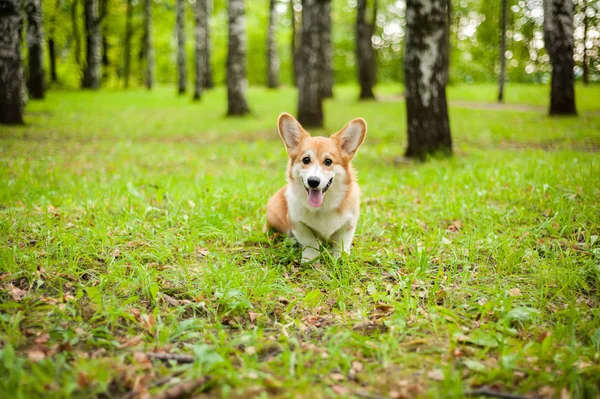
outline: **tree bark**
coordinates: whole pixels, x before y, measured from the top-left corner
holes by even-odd
[[[78,14],[77,10],[78,8],[79,0],[73,0],[71,11],[71,19],[72,31],[74,42],[74,55],[75,61],[78,67],[81,68],[81,38],[79,33],[78,22]]]
[[[177,41],[177,57],[178,79],[178,94],[184,94],[186,90],[187,79],[186,70],[185,43],[185,30],[184,26],[185,16],[185,4],[186,0],[176,0],[176,19]]]
[[[108,53],[109,45],[107,36],[105,32],[104,33],[105,29],[101,29],[102,32],[101,37],[102,52],[101,59],[103,76],[103,80],[108,78],[108,68],[110,64],[110,59],[109,61]],[[101,15],[106,16],[108,12],[108,6],[109,0],[101,0]],[[100,24],[100,21],[97,22]]]
[[[205,67],[203,83],[203,89],[210,89],[214,87],[213,76],[212,72],[211,59],[210,31],[210,16],[212,16],[213,8],[213,0],[206,0],[206,19],[204,24],[205,26],[205,47]]]
[[[145,85],[148,90],[153,88],[155,76],[155,67],[154,52],[152,36],[152,0],[144,0],[144,11],[145,51]]]
[[[26,0],[27,37],[28,55],[28,74],[27,85],[30,97],[36,99],[43,99],[45,92],[45,78],[43,48],[43,31],[42,8],[42,4],[41,0]]]
[[[584,27],[583,38],[583,59],[582,63],[583,63],[582,67],[583,71],[583,82],[586,87],[589,83],[589,58],[588,51],[586,47],[586,43],[588,34],[589,26],[589,18],[587,14],[588,4],[588,0],[583,0],[583,10],[584,16],[583,23]]]
[[[358,78],[361,89],[359,99],[364,100],[375,99],[373,88],[376,82],[376,64],[375,53],[371,41],[374,31],[374,23],[367,22],[367,0],[358,0],[357,7],[356,36],[356,47],[358,71]],[[376,0],[374,0],[373,12],[376,14]],[[375,21],[375,15],[372,20]]]
[[[574,9],[572,0],[544,0],[544,43],[550,57],[552,71],[551,84],[550,115],[576,115],[574,84],[574,66],[573,51],[574,47],[573,26],[573,15]]]
[[[205,82],[207,49],[206,48],[206,39],[205,41],[207,30],[207,0],[196,0],[195,21],[195,81],[194,100],[199,100],[201,97]]]
[[[59,80],[57,78],[56,61],[56,44],[54,38],[56,23],[57,16],[59,12],[59,8],[62,0],[56,0],[55,9],[49,24],[48,47],[50,66],[50,71],[51,81],[55,83]]]
[[[501,103],[504,101],[505,69],[506,69],[506,34],[507,24],[508,2],[507,0],[502,0],[501,5],[501,27],[500,50],[500,66],[499,83],[499,87],[498,102]]]
[[[82,85],[83,88],[98,89],[101,75],[101,41],[100,26],[98,12],[98,4],[97,0],[84,0],[84,9],[86,36],[86,57]]]
[[[298,36],[301,34],[301,26],[298,30],[298,24],[301,17],[301,14],[295,10],[295,6],[298,0],[290,0],[291,14],[291,23],[292,33],[291,42],[292,72],[293,85],[297,87],[298,85],[298,77],[301,72],[301,66],[299,54],[299,43],[300,41]]]
[[[24,83],[20,41],[21,37],[21,0],[0,0],[0,39],[0,124],[23,124],[24,93],[23,88]]]
[[[298,74],[298,120],[304,127],[323,127],[323,121],[322,96],[320,91],[321,83],[321,76],[322,71],[319,65],[321,61],[320,46],[322,37],[321,30],[321,16],[322,10],[321,6],[317,0],[304,0],[302,12],[302,31],[301,42],[299,50],[299,56],[303,61],[302,73]]]
[[[279,69],[280,63],[277,48],[276,33],[277,13],[275,6],[278,0],[270,0],[270,6],[269,21],[267,39],[267,84],[268,88],[277,88],[279,85]]]
[[[333,97],[333,75],[332,56],[333,52],[332,48],[331,31],[331,0],[319,0],[318,2],[320,6],[320,17],[318,20],[318,24],[320,27],[320,37],[319,56],[320,60],[319,64],[320,70],[320,86],[319,90],[322,98],[329,98]]]
[[[228,116],[241,116],[249,113],[249,109],[246,98],[247,85],[246,68],[246,58],[247,44],[246,31],[245,8],[244,0],[229,0],[229,36],[227,66]]]
[[[130,72],[131,66],[131,41],[133,32],[132,29],[132,23],[133,9],[132,0],[127,0],[126,17],[125,35],[124,46],[124,84],[125,88],[129,87]]]
[[[447,43],[446,37],[447,31],[447,0],[431,0],[427,2],[422,2],[418,0],[408,0],[406,4],[406,24],[405,57],[404,61],[405,75],[408,141],[408,146],[406,152],[407,157],[425,160],[427,155],[439,153],[450,155],[452,151],[452,147],[446,97],[446,76],[448,59],[445,54]]]

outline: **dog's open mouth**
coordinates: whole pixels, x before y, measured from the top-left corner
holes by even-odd
[[[324,193],[328,190],[331,185],[333,181],[333,178],[331,178],[325,187],[325,188],[321,190],[307,189],[308,197],[308,201],[310,206],[317,208],[321,206],[323,201],[323,197]]]

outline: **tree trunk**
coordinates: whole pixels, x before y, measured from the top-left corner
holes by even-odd
[[[275,8],[277,0],[270,0],[270,6],[269,21],[267,39],[267,84],[268,88],[277,88],[279,85],[279,60],[277,48],[276,34],[277,12]]]
[[[450,39],[452,19],[452,0],[447,0],[446,11],[446,31],[445,35],[446,39],[446,43],[444,47],[443,58],[444,56],[444,62],[447,66],[444,73],[444,79],[445,85],[449,85],[449,78],[450,72],[449,74],[450,62]]]
[[[132,0],[127,0],[126,17],[125,35],[124,46],[124,84],[125,88],[129,88],[129,83],[131,64],[131,41],[133,32],[132,29],[132,19],[133,9]]]
[[[42,8],[41,0],[26,0],[27,35],[28,57],[28,63],[29,69],[28,74],[27,85],[30,97],[36,99],[43,99],[45,92],[45,74],[43,62],[44,61],[43,50],[43,31]]]
[[[108,79],[108,66],[110,65],[110,61],[108,55],[108,51],[109,47],[107,35],[104,31],[106,29],[102,29],[101,41],[102,47],[102,52],[101,61],[102,65],[103,79]],[[108,12],[108,6],[109,0],[101,0],[101,9],[102,7],[101,15],[106,16]],[[100,22],[97,23],[100,25]]]
[[[302,12],[302,31],[301,42],[299,50],[299,56],[303,61],[302,73],[298,74],[298,120],[304,127],[323,127],[323,120],[322,97],[320,91],[320,81],[321,69],[319,65],[321,61],[320,50],[320,45],[322,37],[321,32],[321,17],[322,9],[317,0],[304,0]]]
[[[54,39],[54,35],[56,26],[56,22],[57,16],[59,12],[59,8],[62,0],[56,0],[55,9],[49,24],[48,50],[49,54],[50,68],[51,81],[55,83],[59,80],[57,78],[56,61],[56,44]]]
[[[371,41],[374,30],[374,24],[368,22],[366,17],[367,9],[367,0],[358,0],[357,7],[356,36],[356,49],[358,69],[358,78],[361,90],[359,98],[362,100],[375,99],[373,88],[376,82],[376,64],[375,53]],[[373,11],[376,15],[376,6],[374,5]],[[372,20],[375,21],[375,15]],[[374,0],[374,4],[376,4],[376,0]]]
[[[83,88],[98,89],[101,75],[101,38],[98,11],[98,0],[84,0],[84,9],[86,37],[86,57],[82,85]]]
[[[292,73],[293,85],[297,87],[298,85],[298,77],[301,72],[301,66],[299,54],[299,37],[298,37],[301,33],[301,29],[302,28],[298,29],[298,24],[301,17],[300,13],[296,11],[295,6],[298,0],[290,0],[291,14],[291,26],[292,30],[291,45]]]
[[[447,0],[432,0],[426,3],[416,0],[408,0],[406,4],[406,26],[405,57],[404,61],[405,75],[408,141],[408,146],[405,156],[425,160],[428,154],[441,153],[451,155],[452,147],[446,97],[446,83],[447,63],[448,59],[445,54],[447,27]]]
[[[573,50],[574,46],[573,27],[573,14],[574,10],[572,0],[544,0],[544,43],[550,57],[552,71],[551,84],[550,115],[576,115],[574,84],[574,67]]]
[[[498,102],[501,103],[504,101],[505,69],[506,67],[506,34],[507,24],[508,2],[507,0],[502,0],[501,7],[501,29],[500,52],[500,66],[499,83],[499,87]]]
[[[207,55],[206,48],[206,39],[205,41],[207,30],[207,0],[196,0],[195,25],[195,81],[194,100],[200,100],[204,86],[206,70],[206,59]]]
[[[589,17],[587,16],[588,2],[587,0],[583,0],[583,9],[584,17],[583,22],[584,26],[583,39],[583,63],[582,67],[583,71],[583,81],[586,86],[589,84],[589,58],[588,51],[586,47],[586,43],[588,34],[589,26]]]
[[[247,83],[246,70],[246,57],[247,45],[246,30],[245,9],[244,0],[229,0],[229,36],[227,66],[228,111],[227,116],[240,116],[249,113],[249,109],[246,98]]]
[[[152,89],[155,77],[155,70],[154,51],[152,37],[152,0],[144,0],[144,15],[145,47],[145,59],[146,63],[145,74],[145,84],[147,89]]]
[[[177,56],[178,78],[178,94],[184,94],[186,90],[186,85],[187,81],[186,70],[185,43],[185,31],[184,27],[185,15],[185,4],[186,0],[176,0],[176,19],[177,41]]]
[[[72,31],[74,42],[74,54],[76,65],[81,69],[81,40],[79,32],[78,23],[78,14],[77,10],[78,8],[79,0],[73,0],[71,11],[71,17]]]
[[[23,83],[24,83],[20,41],[21,37],[21,18],[20,14],[21,6],[21,0],[0,0],[0,32],[2,32],[0,43],[0,124],[23,124],[23,116],[24,98]]]
[[[333,82],[332,51],[331,28],[331,0],[319,0],[318,3],[320,6],[320,16],[318,20],[318,24],[320,29],[320,34],[319,59],[320,57],[319,66],[321,70],[320,75],[320,86],[319,90],[322,98],[329,98],[333,97]]]
[[[205,28],[205,54],[205,67],[203,83],[203,89],[210,89],[214,87],[211,62],[211,56],[210,33],[210,16],[212,16],[213,8],[213,4],[212,0],[206,0],[206,19],[204,24]]]

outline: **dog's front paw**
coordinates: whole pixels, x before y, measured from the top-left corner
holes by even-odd
[[[307,263],[312,261],[320,255],[319,251],[314,248],[313,248],[308,247],[303,250],[302,255],[302,263]]]

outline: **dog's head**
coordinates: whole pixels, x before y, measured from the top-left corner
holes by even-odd
[[[288,178],[293,187],[299,191],[306,189],[308,204],[314,208],[320,208],[323,203],[325,193],[334,187],[341,188],[348,185],[353,177],[350,163],[365,138],[367,129],[366,122],[360,118],[352,120],[338,132],[329,138],[323,137],[313,137],[303,129],[296,119],[287,113],[279,115],[278,124],[279,133],[286,147],[289,157]]]

